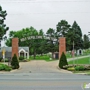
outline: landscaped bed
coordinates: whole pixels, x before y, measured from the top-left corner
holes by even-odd
[[[68,62],[68,65],[64,65],[63,68],[64,69],[65,69],[74,73],[81,73],[90,75],[90,57],[87,57],[83,58],[79,58],[78,60],[78,58],[75,60],[73,60]]]
[[[13,69],[11,67],[5,64],[0,63],[0,71],[11,71]]]

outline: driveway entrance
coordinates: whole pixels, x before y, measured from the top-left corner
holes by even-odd
[[[17,70],[11,72],[20,73],[49,73],[47,72],[51,73],[56,72],[60,72],[60,70],[58,68],[58,59],[57,61],[53,61],[47,62],[43,60],[33,60],[29,62],[20,62],[20,68],[21,69]]]

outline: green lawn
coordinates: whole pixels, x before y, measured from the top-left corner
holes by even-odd
[[[87,75],[90,75],[90,70],[87,70],[83,71],[72,71],[72,72],[77,74],[80,73],[82,74],[83,73]]]
[[[90,71],[86,73],[88,74],[86,75],[90,75]]]
[[[90,57],[87,57],[85,58],[80,59],[76,58],[78,59],[74,61],[74,64],[89,64],[90,66],[89,59],[90,61]],[[90,75],[90,70],[86,70],[84,71],[71,71],[74,73],[84,73],[88,75]],[[68,64],[73,64],[73,61],[69,61]]]
[[[74,64],[72,63],[77,64],[90,64],[89,61],[90,61],[90,57],[85,57],[87,58],[78,59],[77,57],[77,60],[73,61],[74,60],[67,62],[70,64]]]
[[[34,59],[33,55],[32,57],[31,55],[30,60],[41,60],[50,61],[55,61],[49,58],[51,57],[47,55],[40,56],[42,55],[39,56],[35,56],[37,57]]]

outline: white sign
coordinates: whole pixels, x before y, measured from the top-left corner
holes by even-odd
[[[33,39],[44,39],[42,38],[46,39],[51,40],[49,39],[53,40],[57,39],[54,37],[50,37],[46,36],[42,37],[44,36],[29,36],[31,37],[26,37],[21,39],[21,41],[24,41],[28,39],[28,40]]]

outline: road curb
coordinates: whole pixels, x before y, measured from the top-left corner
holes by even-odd
[[[66,73],[73,73],[70,71],[59,68],[59,66],[57,66],[57,70],[58,69],[61,71],[59,72]]]

